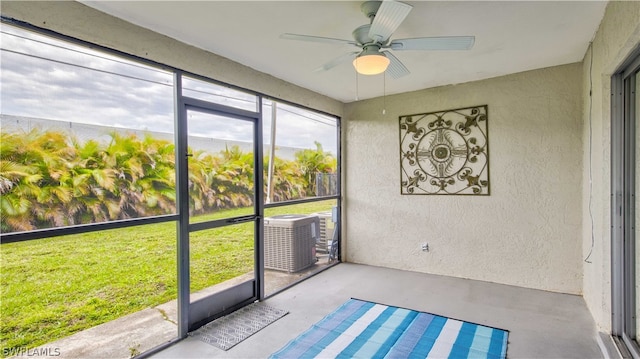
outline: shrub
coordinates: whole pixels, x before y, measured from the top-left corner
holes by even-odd
[[[90,140],[82,143],[72,136],[56,131],[40,131],[36,129],[26,133],[2,133],[0,151],[0,227],[2,232],[25,231],[37,229],[175,213],[176,209],[175,174],[175,147],[171,142],[147,136],[139,138],[134,134],[111,133],[107,143]],[[215,154],[204,151],[192,151],[195,155],[189,159],[188,187],[191,214],[209,213],[216,210],[249,206],[253,203],[254,183],[254,164],[253,153],[244,153],[237,145]],[[334,173],[337,160],[316,142],[316,150],[305,149],[295,154],[296,161],[287,161],[276,157],[274,162],[273,201],[291,200],[316,195],[315,174],[320,173]]]

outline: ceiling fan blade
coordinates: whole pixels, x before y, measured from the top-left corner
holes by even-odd
[[[314,72],[319,72],[328,70],[347,61],[355,59],[356,55],[360,52],[351,52],[342,55],[326,63],[320,67],[314,70]]]
[[[451,36],[449,37],[427,37],[407,39],[395,39],[388,45],[385,47],[400,51],[405,50],[468,50],[472,48],[475,42],[475,36]]]
[[[347,40],[332,38],[314,36],[295,34],[285,33],[278,36],[282,39],[294,40],[312,42],[326,43],[341,44],[348,44],[358,46],[356,42],[352,40]]]
[[[378,10],[371,25],[369,32],[369,38],[375,41],[382,43],[386,42],[393,33],[404,20],[411,10],[412,6],[404,3],[393,1],[383,1]]]
[[[410,72],[398,58],[389,51],[382,51],[386,57],[390,60],[390,64],[387,68],[386,72],[390,74],[393,78],[397,79],[404,76],[409,74]]]

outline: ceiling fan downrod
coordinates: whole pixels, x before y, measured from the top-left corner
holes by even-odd
[[[361,10],[364,14],[370,21],[370,23],[372,23],[377,12],[382,2],[383,1],[367,1],[361,4]]]

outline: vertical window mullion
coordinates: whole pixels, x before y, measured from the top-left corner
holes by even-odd
[[[190,288],[189,233],[188,229],[189,223],[188,213],[189,209],[188,176],[188,164],[187,129],[186,112],[182,96],[182,72],[176,71],[174,75],[175,136],[176,138],[176,204],[180,217],[178,227],[178,256],[177,260],[178,272],[178,331],[179,337],[184,338],[188,335],[189,319],[188,310],[190,299]]]
[[[624,83],[622,74],[617,74],[612,79],[611,104],[612,112],[611,135],[611,211],[612,268],[612,335],[621,337],[624,332],[624,297],[623,293],[624,283],[624,256],[622,211],[623,181],[623,136],[624,130],[623,126],[624,110]]]
[[[635,76],[631,75],[626,78],[624,82],[624,90],[625,106],[622,137],[623,135],[623,198],[622,215],[624,246],[624,297],[625,303],[624,310],[625,334],[631,338],[635,338],[636,331],[635,314],[635,243],[631,228],[633,219],[630,215],[632,204],[630,200],[633,183],[633,166],[632,159],[633,149],[631,146],[631,141],[634,131],[633,120],[635,116],[635,98],[634,94],[635,84]]]

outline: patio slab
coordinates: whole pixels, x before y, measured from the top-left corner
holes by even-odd
[[[604,358],[597,341],[597,329],[582,297],[479,281],[347,263],[342,263],[266,300],[265,303],[276,308],[288,310],[289,314],[250,337],[227,352],[194,338],[187,338],[151,357],[156,358],[266,358],[335,309],[350,298],[355,298],[433,313],[453,318],[504,329],[510,330],[507,354],[508,358],[564,358],[589,359]]]
[[[149,308],[91,328],[62,339],[49,343],[35,349],[35,352],[54,354],[50,356],[37,356],[47,358],[128,358],[148,350],[162,343],[167,342],[177,337],[177,326],[164,318],[161,312],[157,309]]]
[[[177,338],[177,300],[172,300],[155,307],[142,310],[46,344],[31,350],[33,352],[42,353],[51,355],[37,355],[41,358],[66,358],[70,359],[89,358],[129,358]],[[295,273],[289,273],[270,270],[265,270],[265,292],[269,295],[326,267],[326,259],[302,271]],[[252,279],[253,273],[243,275],[207,288],[192,294],[191,299],[196,300]]]

